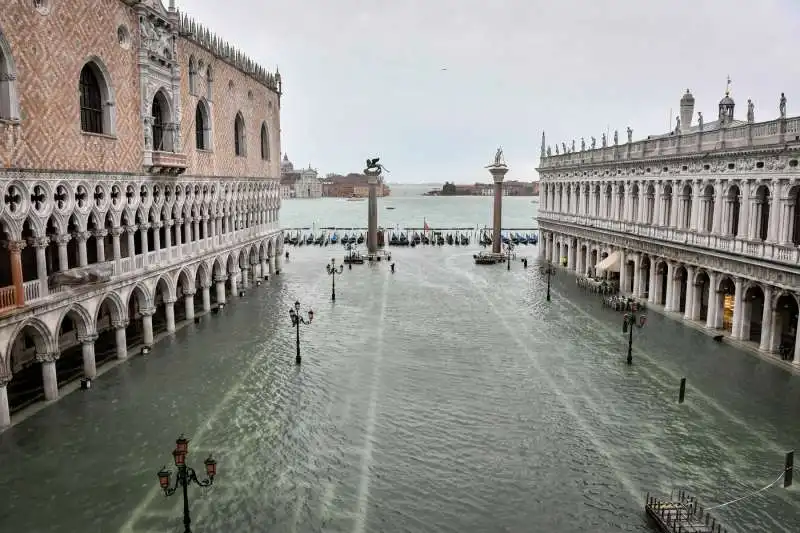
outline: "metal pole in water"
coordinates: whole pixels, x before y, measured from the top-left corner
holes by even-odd
[[[794,451],[792,450],[786,454],[785,464],[784,481],[784,488],[788,488],[792,485],[793,477],[793,459]]]
[[[683,403],[685,398],[686,380],[685,376],[684,378],[681,378],[679,394],[679,403]]]

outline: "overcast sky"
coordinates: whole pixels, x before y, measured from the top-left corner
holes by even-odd
[[[786,92],[790,116],[800,110],[800,82],[798,26],[800,2],[793,0],[296,0],[278,2],[273,0],[184,0],[177,5],[268,68],[278,65],[283,76],[282,147],[296,166],[312,165],[322,173],[360,171],[367,156],[379,155],[392,173],[386,176],[390,182],[490,181],[485,166],[501,144],[510,168],[509,179],[535,179],[543,129],[549,144],[585,137],[619,129],[622,142],[628,124],[634,129],[634,139],[673,128],[681,95],[690,87],[707,122],[713,120],[730,74],[737,118],[745,118],[747,98],[754,99],[756,121],[777,117],[779,92]]]

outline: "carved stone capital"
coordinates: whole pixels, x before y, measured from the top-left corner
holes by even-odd
[[[112,322],[112,327],[115,329],[123,329],[127,327],[129,323],[128,321],[124,320],[115,320],[113,321]]]
[[[126,231],[125,228],[121,227],[113,227],[111,231],[113,236],[119,237],[121,235]]]
[[[228,280],[227,276],[221,275],[217,275],[219,276],[214,276],[214,280],[216,283],[225,282]]]
[[[143,317],[150,317],[154,315],[155,313],[155,309],[153,308],[147,308],[145,309],[140,309],[139,314]]]
[[[138,228],[143,231],[147,231],[149,228],[150,230],[151,224],[149,223],[143,223],[138,225]]]
[[[133,234],[138,230],[138,226],[134,225],[130,225],[125,227],[125,232],[126,230],[129,234]]]
[[[163,300],[164,304],[173,304],[177,301],[176,300],[175,298],[166,298],[164,299]]]
[[[157,229],[159,229],[164,226],[164,225],[165,224],[160,221],[156,221],[158,222],[154,222],[151,224],[152,228]]]
[[[50,239],[47,237],[36,237],[28,239],[28,243],[33,247],[38,248],[46,248],[50,243]]]
[[[94,237],[100,239],[106,238],[105,237],[109,234],[108,230],[102,229],[104,230],[97,230],[93,232]]]
[[[19,254],[26,247],[27,243],[24,241],[8,241],[7,246],[8,250],[13,254]]]
[[[0,374],[0,388],[6,387],[11,380],[12,378],[11,374],[7,374],[3,373],[5,374]]]
[[[71,235],[66,234],[64,235],[56,235],[52,236],[52,241],[56,243],[60,246],[66,246],[68,242],[72,239]]]
[[[95,333],[92,333],[85,336],[79,338],[79,340],[82,344],[87,345],[93,345],[99,337],[99,335]]]
[[[61,353],[55,352],[51,352],[49,353],[36,353],[35,358],[36,361],[42,363],[54,363],[59,357]]]
[[[196,295],[196,290],[187,290],[183,292],[183,295],[186,297],[194,297],[195,293]]]
[[[73,234],[74,238],[80,242],[86,242],[92,235],[92,233],[88,231],[84,231],[86,232],[77,232]]]
[[[0,73],[0,82],[11,82],[16,81],[17,77],[16,74],[12,73]]]

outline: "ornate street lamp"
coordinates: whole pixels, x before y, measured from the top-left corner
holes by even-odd
[[[309,310],[307,313],[307,321],[300,313],[300,302],[296,301],[293,308],[289,308],[289,313],[292,324],[292,326],[296,328],[296,364],[301,364],[300,345],[300,325],[303,324],[308,325],[312,323],[314,314],[313,310]]]
[[[512,258],[512,248],[513,246],[511,242],[507,245],[507,270],[510,271],[510,267]]]
[[[641,314],[637,315],[634,311],[630,313],[626,313],[623,318],[623,334],[628,332],[629,336],[628,341],[627,359],[626,361],[628,365],[632,365],[632,345],[633,331],[635,327],[642,328],[645,326],[647,318],[646,314]]]
[[[188,440],[181,435],[176,441],[176,447],[173,453],[174,461],[177,468],[177,474],[174,486],[171,487],[170,479],[171,473],[165,466],[158,472],[158,477],[160,486],[167,498],[172,495],[177,491],[179,486],[182,487],[184,507],[183,513],[184,533],[191,533],[191,522],[189,510],[188,493],[188,485],[193,482],[199,486],[206,487],[212,485],[216,474],[216,462],[211,455],[204,461],[207,477],[205,480],[199,480],[194,469],[190,467],[186,464],[186,456],[188,453]]]
[[[336,297],[335,292],[335,281],[336,275],[342,274],[344,269],[344,265],[342,264],[337,268],[335,264],[335,258],[331,258],[331,262],[328,264],[326,266],[327,273],[331,276],[332,280],[332,291],[331,298],[334,302]]]
[[[550,288],[550,279],[551,275],[556,275],[556,270],[554,266],[548,261],[546,266],[541,266],[540,269],[541,274],[547,276],[547,286],[546,299],[548,302],[551,301]]]

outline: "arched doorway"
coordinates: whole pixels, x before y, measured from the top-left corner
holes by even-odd
[[[771,350],[779,352],[785,360],[791,360],[794,358],[795,346],[797,337],[798,317],[798,301],[795,295],[788,293],[782,293],[775,302],[773,326],[773,334]]]
[[[129,321],[126,330],[126,337],[128,347],[138,346],[144,342],[144,321],[142,311],[149,312],[147,295],[142,287],[138,285],[134,287],[128,300],[128,317]]]
[[[688,277],[687,270],[683,265],[677,267],[673,281],[673,291],[677,291],[677,306],[672,311],[685,313],[686,309],[687,284]]]
[[[94,349],[96,366],[98,367],[114,358],[115,355],[120,354],[123,358],[127,353],[127,344],[124,339],[121,339],[122,345],[118,345],[117,327],[123,323],[122,311],[123,307],[115,295],[107,295],[98,308],[95,323],[97,338]]]
[[[57,331],[57,340],[59,357],[56,363],[56,371],[59,384],[67,383],[84,375],[84,364],[82,340],[86,339],[88,335],[88,327],[90,320],[84,309],[74,305],[63,317]],[[91,372],[93,373],[95,363],[91,360]]]
[[[720,282],[717,292],[717,302],[720,307],[717,308],[722,310],[721,317],[721,324],[719,318],[716,325],[730,333],[732,332],[735,303],[735,284],[732,279],[728,277],[724,277]]]
[[[45,326],[37,321],[32,321],[19,329],[9,345],[9,369],[12,375],[12,379],[7,386],[7,393],[10,412],[13,413],[38,401],[44,399],[44,385],[42,367],[36,357],[37,354],[48,354],[50,343],[49,335]]]
[[[742,339],[756,342],[760,342],[762,334],[762,320],[764,305],[765,304],[763,291],[759,285],[752,285],[744,292],[742,315]]]
[[[694,293],[693,297],[694,305],[694,311],[692,316],[700,320],[707,320],[708,312],[709,293],[711,289],[710,284],[710,279],[708,275],[705,271],[700,271],[696,276],[694,286]]]

